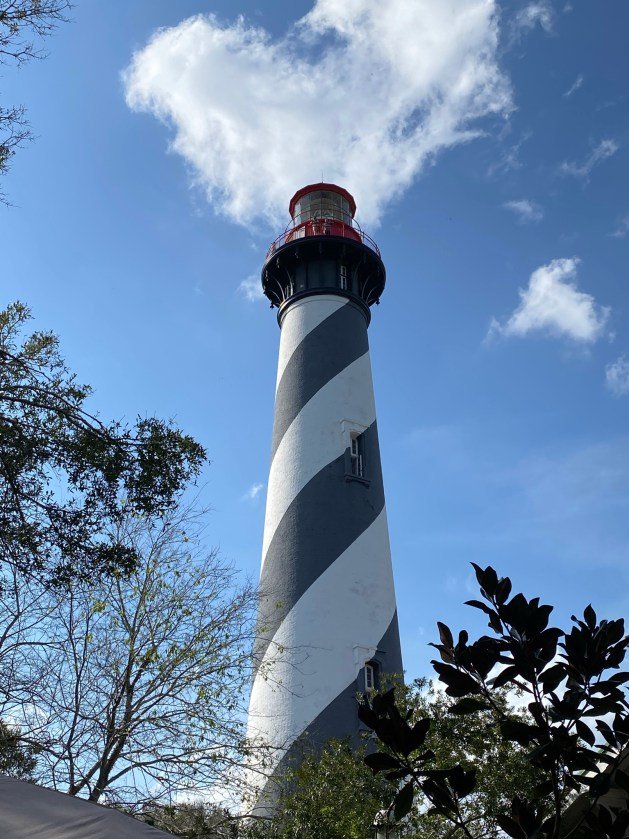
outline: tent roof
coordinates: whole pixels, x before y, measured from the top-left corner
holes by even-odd
[[[172,835],[152,827],[113,809],[9,777],[0,775],[0,836],[4,839],[173,839]]]

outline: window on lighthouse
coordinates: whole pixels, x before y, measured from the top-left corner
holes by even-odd
[[[352,475],[359,477],[364,477],[363,466],[363,446],[361,437],[357,434],[352,434],[350,448],[351,470]]]
[[[340,265],[339,274],[339,282],[341,290],[347,290],[348,286],[348,280],[347,265]]]
[[[377,664],[371,661],[365,663],[365,690],[368,691],[375,690],[377,686],[376,684],[377,676]]]

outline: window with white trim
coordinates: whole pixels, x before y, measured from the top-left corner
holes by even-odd
[[[355,432],[352,432],[350,438],[350,452],[351,474],[357,477],[364,477],[364,469],[363,446],[361,435]]]
[[[358,481],[366,486],[370,483],[368,471],[370,463],[366,458],[366,439],[365,434],[369,427],[352,419],[341,419],[341,428],[345,449],[345,480],[350,481]]]
[[[348,290],[348,277],[347,266],[341,263],[339,270],[339,284],[341,290]]]
[[[377,662],[369,661],[365,663],[365,690],[368,691],[376,690],[377,686]]]

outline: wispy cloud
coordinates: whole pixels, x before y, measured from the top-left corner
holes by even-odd
[[[488,335],[488,339],[500,335],[507,337],[523,337],[533,332],[538,332],[565,337],[585,344],[595,342],[603,333],[609,317],[610,309],[597,304],[593,296],[579,290],[574,282],[579,262],[577,258],[553,259],[549,264],[541,266],[531,274],[527,288],[519,290],[520,304],[504,324],[493,318]]]
[[[623,354],[613,362],[607,365],[606,370],[606,385],[616,396],[629,395],[629,362]]]
[[[527,199],[519,199],[506,202],[503,206],[516,214],[521,224],[539,222],[543,217],[543,210],[537,203]]]
[[[173,130],[172,150],[184,157],[213,207],[238,222],[249,224],[254,216],[274,225],[285,216],[288,199],[297,188],[322,178],[341,183],[355,194],[362,220],[374,224],[388,203],[402,194],[438,152],[481,135],[487,130],[486,116],[507,114],[512,108],[511,86],[499,62],[499,10],[497,0],[441,0],[437,3],[389,0],[385,15],[378,0],[316,0],[310,11],[292,26],[288,36],[278,39],[240,18],[225,26],[213,15],[198,15],[156,32],[145,47],[137,51],[123,76],[128,107],[153,114]]]
[[[239,284],[238,291],[250,302],[257,302],[264,299],[260,277],[257,275],[250,275]]]
[[[614,155],[620,147],[618,143],[612,139],[603,139],[590,154],[580,163],[572,161],[563,161],[559,170],[561,174],[568,175],[580,178],[587,178],[595,166]]]
[[[260,494],[263,490],[265,485],[264,483],[253,483],[249,488],[242,497],[242,501],[252,501],[256,499]]]
[[[564,92],[563,95],[566,98],[571,97],[582,85],[584,81],[584,78],[583,74],[579,74],[574,82],[569,89]]]
[[[539,26],[548,34],[552,33],[554,21],[554,12],[550,3],[543,0],[536,0],[538,1],[529,3],[517,12],[514,18],[513,25],[515,35],[527,33]]]
[[[522,168],[522,163],[520,159],[520,152],[523,145],[531,137],[531,133],[527,132],[515,143],[505,148],[498,160],[494,161],[488,168],[487,173],[490,177],[500,173],[508,172]]]
[[[620,218],[614,231],[609,235],[614,238],[625,238],[629,233],[629,213]]]

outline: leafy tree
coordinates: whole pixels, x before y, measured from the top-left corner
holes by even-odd
[[[629,673],[619,671],[629,644],[622,620],[599,620],[591,606],[586,607],[582,620],[573,616],[573,626],[568,632],[548,625],[552,607],[518,593],[511,598],[512,583],[508,578],[499,578],[494,568],[474,566],[483,600],[471,600],[468,604],[486,613],[493,634],[469,643],[468,633],[461,630],[456,641],[448,626],[439,623],[439,661],[432,661],[447,695],[458,700],[451,711],[472,722],[478,714],[492,711],[500,721],[500,736],[507,742],[520,744],[526,751],[526,760],[542,779],[531,792],[515,786],[509,806],[496,816],[503,833],[515,839],[555,839],[580,836],[620,839],[629,828],[629,776],[625,772],[629,734],[629,704],[623,686],[629,679]],[[365,758],[375,774],[383,772],[390,781],[403,782],[392,804],[396,821],[408,816],[418,793],[430,801],[433,811],[451,824],[451,835],[474,837],[464,800],[475,793],[479,780],[476,768],[465,769],[462,764],[435,765],[435,752],[425,747],[432,723],[429,717],[414,721],[411,709],[397,706],[393,690],[362,703],[359,715],[386,748]],[[511,719],[496,699],[498,689],[506,686],[519,688],[528,698],[529,721]],[[624,803],[609,806],[606,798],[613,783],[623,791]]]
[[[516,742],[503,740],[499,726],[500,719],[508,719],[516,722],[530,722],[527,712],[514,708],[505,689],[497,690],[494,697],[495,705],[468,716],[456,713],[457,701],[432,685],[427,691],[424,680],[415,682],[410,688],[396,690],[397,701],[405,703],[413,711],[408,723],[413,724],[428,717],[432,720],[425,739],[425,748],[433,753],[435,766],[461,765],[463,771],[475,770],[476,784],[474,791],[461,802],[461,812],[472,836],[494,839],[503,835],[497,817],[509,803],[514,789],[530,796],[541,779],[540,772],[526,763],[526,748]],[[445,839],[452,835],[452,826],[437,814],[430,812],[430,803],[419,789],[414,799],[414,806],[407,823],[409,836],[425,839]]]
[[[263,822],[250,827],[247,836],[255,839],[365,839],[373,834],[373,825],[378,813],[385,812],[397,786],[381,774],[374,774],[365,763],[368,746],[366,742],[357,750],[344,743],[333,740],[321,753],[308,753],[300,765],[288,771],[282,781],[276,816],[267,824]],[[535,788],[538,773],[525,762],[525,748],[516,743],[503,741],[496,723],[496,715],[490,708],[468,719],[451,712],[457,701],[428,685],[427,680],[417,680],[410,686],[396,685],[395,694],[399,703],[404,702],[411,712],[410,726],[430,714],[432,724],[426,736],[425,747],[434,753],[437,766],[459,760],[465,769],[476,766],[478,783],[475,792],[465,800],[465,815],[473,836],[497,837],[502,835],[495,816],[510,799],[511,790],[516,787],[528,792]],[[447,839],[453,827],[440,817],[428,812],[425,798],[420,794],[415,797],[414,806],[398,835],[407,839]],[[526,715],[510,706],[504,689],[495,696],[503,715],[515,720],[524,719]]]
[[[69,0],[0,0],[0,64],[15,64],[20,65],[33,58],[43,57],[43,53],[38,43],[51,34],[59,23],[65,20],[65,15],[71,6]],[[5,173],[11,159],[19,145],[32,137],[25,116],[24,105],[6,107],[0,106],[0,175]],[[5,200],[0,190],[0,201]]]
[[[184,803],[149,807],[141,813],[137,817],[149,824],[183,839],[238,839],[238,822],[230,816],[229,812],[221,808],[200,801]]]
[[[10,697],[4,709],[19,727],[24,741],[39,746],[36,781],[63,792],[136,809],[186,791],[226,783],[225,774],[243,762],[246,748],[242,699],[249,683],[256,597],[249,585],[238,586],[233,571],[212,553],[208,557],[199,543],[198,522],[190,511],[174,511],[156,522],[135,519],[123,524],[117,537],[141,558],[131,576],[106,579],[91,585],[76,583],[62,592],[53,589],[47,644],[23,648],[30,667],[38,674],[27,690]]]
[[[332,740],[321,752],[306,752],[298,765],[286,771],[280,782],[280,788],[275,817],[269,820],[258,820],[243,830],[246,839],[348,839],[367,839],[372,831],[372,826],[376,813],[385,806],[392,793],[392,787],[386,780],[376,777],[364,766],[365,745],[355,750],[346,743]]]
[[[0,558],[20,571],[37,575],[55,583],[65,584],[78,577],[84,578],[131,571],[139,559],[134,547],[103,535],[128,514],[153,516],[173,506],[181,490],[199,471],[206,457],[202,446],[167,422],[154,418],[139,419],[133,428],[119,422],[105,423],[85,410],[90,387],[78,383],[59,353],[58,339],[49,332],[37,332],[21,340],[21,331],[31,316],[27,307],[16,302],[0,313]]]
[[[36,748],[24,744],[19,731],[0,720],[0,774],[8,775],[23,780],[31,779],[36,763]]]

